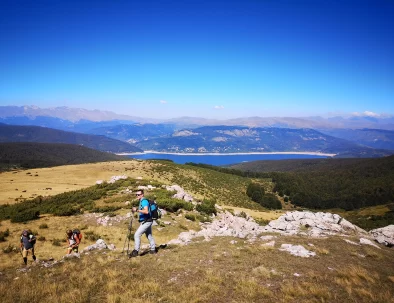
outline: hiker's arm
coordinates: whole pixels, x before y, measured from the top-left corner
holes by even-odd
[[[74,235],[75,242],[76,240],[75,246],[78,246],[80,244],[80,240],[78,236]]]
[[[136,211],[143,214],[149,214],[148,207],[149,206],[145,206],[145,207],[142,208],[144,209],[138,210]]]

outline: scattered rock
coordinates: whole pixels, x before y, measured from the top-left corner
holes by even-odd
[[[363,238],[360,238],[360,244],[370,245],[375,247],[379,249],[382,249],[371,241],[371,240]]]
[[[270,247],[274,247],[275,245],[275,241],[269,241],[271,242],[263,243],[262,246]]]
[[[82,252],[86,252],[94,250],[100,250],[104,249],[115,250],[116,248],[113,244],[107,245],[103,239],[100,239],[96,241],[96,243],[89,246],[83,249]]]
[[[63,257],[63,259],[67,259],[80,258],[80,253],[79,253],[71,252],[73,253],[68,254]]]
[[[350,240],[346,239],[344,239],[344,241],[350,244],[354,245],[359,246],[360,244]]]
[[[388,225],[388,226],[381,228],[375,229],[370,231],[370,233],[378,243],[383,244],[390,247],[394,245],[394,225]]]
[[[283,251],[287,251],[292,255],[296,256],[305,257],[315,256],[317,254],[314,252],[310,251],[306,249],[301,245],[283,244],[282,244],[280,249],[278,250]]]

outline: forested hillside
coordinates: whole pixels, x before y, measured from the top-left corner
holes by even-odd
[[[44,127],[32,126],[19,126],[0,124],[0,142],[29,142],[52,143],[62,143],[82,145],[93,149],[115,153],[128,152],[140,152],[142,150],[128,143],[103,136],[90,135],[63,131]]]
[[[21,143],[15,142],[13,143],[0,143],[0,170],[7,170],[11,168],[17,168],[21,167],[26,168],[37,168],[73,164],[89,163],[116,160],[125,160],[125,157],[118,156],[113,154],[94,150],[83,146],[69,144],[33,143]]]
[[[270,168],[272,172],[267,172],[268,167],[262,168],[266,162],[258,161],[235,166],[251,176],[260,177],[271,177],[275,185],[275,190],[282,196],[287,196],[290,201],[295,205],[310,208],[322,209],[335,208],[341,208],[349,210],[370,206],[391,203],[394,201],[394,156],[374,159],[338,159],[300,160],[297,165],[297,160],[291,161],[272,161]]]

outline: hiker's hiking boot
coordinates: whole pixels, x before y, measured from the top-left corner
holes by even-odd
[[[136,257],[138,256],[138,251],[137,250],[133,250],[129,256],[129,258]]]

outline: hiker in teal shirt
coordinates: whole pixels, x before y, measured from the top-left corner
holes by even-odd
[[[155,255],[156,251],[156,247],[154,239],[152,233],[152,227],[153,221],[150,214],[149,209],[149,202],[144,196],[144,190],[138,190],[136,195],[140,202],[138,209],[134,207],[132,209],[133,212],[139,212],[139,219],[140,225],[134,235],[135,247],[130,256],[130,257],[134,257],[138,256],[140,247],[141,237],[144,232],[150,244],[150,253]]]

